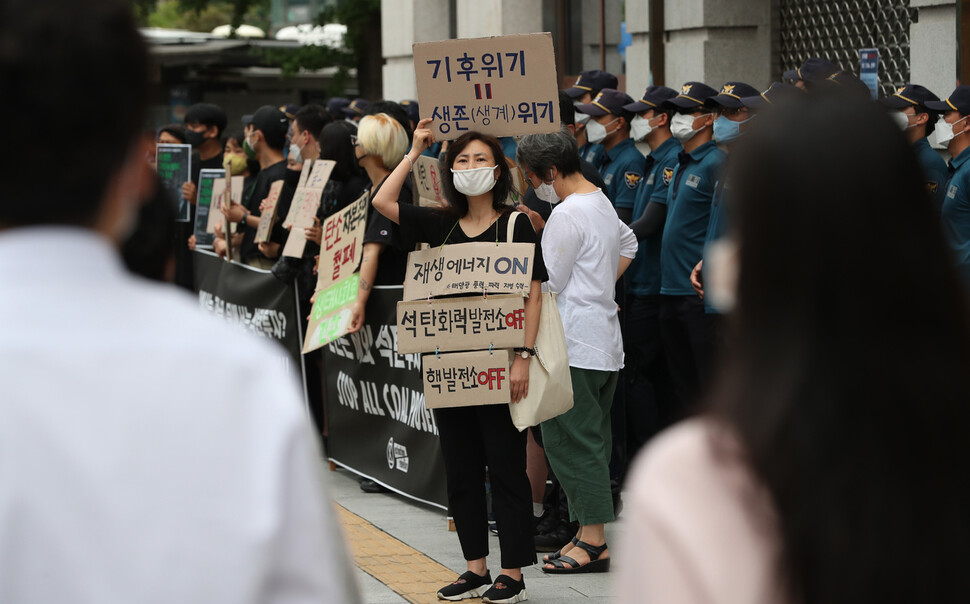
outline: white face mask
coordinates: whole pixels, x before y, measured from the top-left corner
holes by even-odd
[[[469,197],[475,197],[491,191],[497,182],[495,171],[498,166],[486,166],[486,167],[458,170],[452,169],[454,187],[459,192]]]
[[[681,114],[676,114],[671,121],[671,132],[673,136],[683,143],[691,139],[699,130],[694,130],[693,125],[696,119],[705,118],[712,114],[708,113],[703,115]]]
[[[705,260],[702,268],[703,272],[704,295],[711,306],[723,314],[732,311],[736,305],[739,265],[739,250],[737,244],[729,237],[723,237],[709,245],[705,255]]]
[[[633,118],[631,122],[631,137],[635,141],[640,141],[650,134],[656,127],[649,124],[651,120],[638,115]]]
[[[590,116],[587,114],[579,112],[576,112],[574,121],[576,125],[585,125],[590,121]]]
[[[895,111],[890,114],[890,116],[900,129],[904,131],[911,127],[909,120],[909,116],[899,111]]]
[[[970,116],[965,116],[956,122],[950,123],[946,122],[945,118],[941,115],[935,127],[935,132],[937,143],[942,146],[946,146],[949,141],[955,137],[955,133],[953,131],[953,126],[970,117]]]
[[[551,205],[558,203],[560,199],[552,183],[542,182],[539,186],[535,188],[535,191],[537,198],[550,204]],[[554,178],[550,177],[550,178],[554,183]]]
[[[304,159],[302,156],[302,150],[296,143],[292,143],[289,148],[288,160],[289,158],[296,163],[300,164],[304,163]]]
[[[601,124],[594,120],[589,121],[586,126],[587,132],[587,138],[590,143],[597,144],[602,142],[608,135],[607,127],[617,121],[620,118],[616,118],[605,124]]]

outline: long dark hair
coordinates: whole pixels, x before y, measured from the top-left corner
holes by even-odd
[[[741,247],[737,307],[732,317],[734,346],[713,397],[714,411],[738,436],[753,474],[767,489],[776,511],[781,541],[781,570],[792,602],[808,604],[948,602],[965,600],[970,592],[970,443],[970,328],[967,299],[912,150],[885,113],[859,97],[820,92],[758,117],[758,125],[737,142],[730,172],[732,222]]]
[[[319,134],[320,158],[335,161],[336,165],[331,175],[331,179],[346,183],[353,175],[359,175],[361,171],[357,163],[351,138],[351,130],[344,121],[328,123]]]
[[[455,189],[451,170],[457,157],[471,141],[481,141],[491,149],[496,165],[500,168],[500,173],[492,190],[493,198],[493,207],[496,211],[503,212],[511,209],[507,201],[509,196],[514,190],[514,186],[511,171],[499,141],[496,137],[474,131],[468,131],[450,143],[446,152],[445,167],[441,172],[441,179],[446,198],[449,203],[446,210],[458,217],[466,215],[468,211],[468,201],[466,196]]]

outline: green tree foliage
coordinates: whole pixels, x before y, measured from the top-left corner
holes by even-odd
[[[134,8],[140,24],[144,26],[179,29],[202,32],[209,32],[219,25],[230,24],[235,28],[244,23],[269,31],[270,25],[270,0],[133,0]]]

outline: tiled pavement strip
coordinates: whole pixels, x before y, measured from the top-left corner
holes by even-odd
[[[441,587],[455,580],[465,567],[456,533],[448,531],[444,512],[393,493],[371,494],[361,492],[355,475],[345,469],[334,472],[325,471],[336,510],[349,550],[357,566],[357,580],[361,589],[362,601],[367,604],[402,604],[406,602],[437,602],[436,593]],[[563,604],[611,602],[611,581],[613,573],[579,575],[566,577],[545,575],[538,564],[523,569],[531,604]],[[494,578],[498,573],[498,539],[492,535],[490,541],[489,567]],[[607,541],[613,544],[622,525],[622,521],[607,525]],[[479,599],[465,600],[475,604]]]
[[[359,568],[379,581],[408,601],[417,604],[439,602],[435,595],[438,589],[455,579],[455,572],[381,530],[341,506],[337,505],[337,513],[355,563]]]

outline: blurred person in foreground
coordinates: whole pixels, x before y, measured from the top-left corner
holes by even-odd
[[[0,334],[0,366],[5,390],[0,400],[0,546],[6,563],[0,569],[0,601],[21,604],[135,602],[356,602],[351,572],[322,482],[320,454],[294,381],[273,361],[282,351],[225,327],[224,322],[205,315],[185,293],[129,275],[121,263],[117,247],[131,230],[141,201],[150,193],[155,177],[144,159],[149,141],[138,136],[150,96],[148,51],[124,0],[92,0],[88,2],[8,0],[0,5],[0,110],[11,116],[30,109],[65,117],[86,149],[51,174],[49,165],[34,161],[61,130],[53,122],[13,121],[6,130],[18,147],[0,150],[0,176],[6,184],[0,204],[0,313],[10,319]],[[218,341],[224,348],[201,365],[192,361]],[[110,121],[89,119],[109,106],[118,108]]]
[[[705,291],[733,308],[727,316],[731,353],[724,361],[706,413],[660,435],[646,450],[628,483],[629,512],[622,549],[628,554],[618,588],[621,602],[891,604],[964,601],[970,590],[970,487],[966,479],[970,450],[965,439],[970,426],[970,332],[967,298],[930,202],[913,148],[884,110],[858,95],[831,91],[766,109],[735,149],[728,177],[735,184],[729,209],[734,251],[713,266]],[[829,178],[801,179],[807,164]]]

